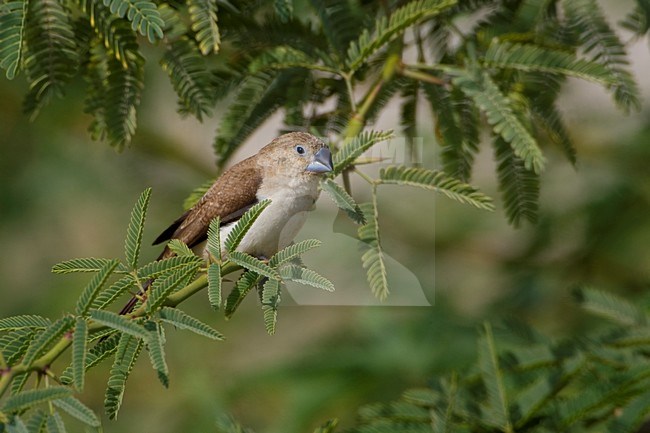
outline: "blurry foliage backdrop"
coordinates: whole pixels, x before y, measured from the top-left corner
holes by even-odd
[[[542,192],[539,222],[516,230],[508,225],[501,210],[490,215],[416,190],[381,195],[382,229],[386,251],[416,275],[433,307],[283,306],[277,335],[267,336],[254,300],[250,296],[236,321],[216,323],[209,308],[200,300],[191,300],[196,315],[229,336],[224,343],[207,344],[194,334],[168,333],[171,388],[163,392],[147,365],[139,365],[143,373],[132,375],[119,420],[105,425],[106,431],[212,431],[218,414],[230,411],[245,424],[263,431],[281,433],[307,431],[334,415],[348,423],[361,403],[395,398],[407,387],[426,384],[425,379],[474,360],[477,325],[485,319],[521,318],[553,336],[575,334],[592,326],[589,318],[572,303],[567,289],[574,283],[590,283],[637,298],[649,288],[650,241],[650,125],[646,100],[641,111],[626,117],[612,107],[607,96],[595,86],[568,81],[560,103],[580,157],[576,169],[557,151],[547,153],[548,169],[541,177]],[[23,80],[0,81],[0,316],[30,313],[56,317],[75,300],[84,279],[54,277],[48,272],[52,264],[71,257],[120,255],[123,237],[115,229],[123,227],[136,196],[148,185],[155,189],[144,241],[152,239],[180,210],[181,203],[191,190],[213,174],[211,142],[220,113],[202,124],[192,118],[180,119],[168,102],[174,98],[169,82],[157,66],[146,69],[147,86],[142,98],[138,131],[130,148],[121,153],[87,138],[89,116],[82,114],[82,83],[72,85],[65,100],[53,99],[31,123],[22,112]],[[321,238],[327,244],[328,236],[339,230],[335,208],[322,200],[302,236]],[[648,46],[643,40],[632,46],[630,57],[643,94],[648,98]],[[473,182],[497,198],[490,151],[479,154]],[[234,161],[251,154],[277,132],[279,117],[273,117],[234,155]],[[101,413],[105,368],[90,373],[83,400]],[[358,260],[357,251],[333,251],[322,259],[337,264],[336,272],[345,278],[349,261]],[[632,2],[603,2],[612,23],[621,18]],[[377,120],[377,129],[397,128],[391,115]],[[412,218],[422,210],[413,203],[425,203],[431,213],[429,218]],[[431,130],[420,130],[426,143],[436,140]],[[157,248],[149,248],[147,260],[157,256]],[[431,152],[423,157],[434,161],[438,154]],[[356,284],[366,284],[362,275]]]

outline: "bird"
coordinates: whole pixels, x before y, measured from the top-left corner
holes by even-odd
[[[289,246],[307,219],[307,212],[313,209],[320,192],[319,184],[322,177],[333,170],[332,156],[329,147],[320,139],[306,132],[290,132],[277,137],[252,156],[239,162],[223,172],[197,203],[178,218],[154,240],[153,246],[174,239],[178,239],[201,254],[207,239],[208,228],[213,218],[220,217],[220,236],[224,239],[242,215],[257,203],[269,199],[270,203],[261,213],[247,232],[236,249],[261,259],[268,259],[283,248]],[[125,305],[120,314],[129,314],[153,280],[149,280],[143,286],[142,292],[135,296]],[[174,256],[174,252],[166,245],[157,260],[162,260]]]

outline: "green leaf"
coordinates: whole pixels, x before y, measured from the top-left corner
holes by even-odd
[[[69,83],[76,74],[80,63],[80,51],[75,41],[74,33],[71,21],[71,15],[65,3],[57,1],[45,0],[31,0],[26,2],[28,8],[25,27],[23,60],[22,65],[26,72],[29,84],[29,90],[25,98],[24,109],[33,120],[42,107],[47,104],[53,96],[62,97],[65,85]]]
[[[44,329],[51,325],[51,321],[49,319],[36,315],[19,315],[0,319],[0,331],[9,331],[23,329],[39,330]]]
[[[364,132],[355,137],[346,140],[338,151],[333,156],[334,169],[332,174],[337,175],[354,163],[356,159],[373,146],[378,143],[389,139],[393,137],[393,131],[371,131],[369,132]]]
[[[85,368],[86,371],[104,360],[115,353],[122,334],[115,332],[89,349],[86,357]],[[63,384],[69,384],[74,382],[73,368],[69,367],[61,374],[60,379]]]
[[[152,278],[156,278],[163,275],[172,273],[179,270],[185,269],[186,267],[199,266],[203,264],[203,259],[193,253],[190,255],[179,255],[152,262],[139,268],[137,272],[139,280],[147,280]]]
[[[156,310],[162,305],[169,295],[179,288],[186,284],[188,280],[192,278],[198,269],[198,266],[188,266],[187,268],[175,272],[165,278],[159,278],[155,280],[151,286],[145,305],[146,312],[150,314]]]
[[[623,20],[619,22],[620,26],[632,32],[637,36],[642,36],[646,34],[650,28],[650,4],[648,4],[647,0],[638,0],[634,9],[630,12],[627,15]]]
[[[22,357],[32,341],[35,335],[35,331],[28,328],[14,330],[0,336],[0,351],[7,365],[13,365]]]
[[[255,273],[250,271],[245,271],[239,278],[226,300],[224,307],[224,314],[227,319],[231,318],[232,316],[251,289],[257,286],[262,277]]]
[[[78,316],[73,334],[72,349],[72,373],[74,386],[78,391],[82,391],[84,387],[84,381],[86,368],[87,352],[88,327],[85,319]]]
[[[106,59],[106,71],[105,76],[99,79],[100,87],[98,88],[101,93],[97,103],[87,103],[87,106],[96,106],[99,108],[90,110],[95,116],[95,122],[92,127],[94,137],[106,137],[113,146],[120,150],[129,145],[135,132],[137,121],[137,108],[140,104],[142,91],[144,87],[144,59],[138,52],[136,56],[129,56],[126,68],[123,63],[115,58]],[[97,92],[89,91],[89,96],[97,96]]]
[[[26,20],[28,1],[7,1],[0,4],[0,67],[6,70],[6,77],[10,80],[16,76],[23,54],[23,43],[25,32],[25,22]]]
[[[179,98],[180,113],[191,113],[201,122],[204,115],[209,116],[214,103],[213,92],[211,88],[211,75],[207,68],[203,59],[193,43],[184,37],[172,43],[160,61],[162,68],[168,74],[175,91]],[[205,0],[206,3],[216,3]]]
[[[111,368],[104,403],[105,409],[109,419],[116,419],[122,403],[126,382],[141,351],[143,340],[126,333],[122,334],[117,349],[115,359]],[[145,329],[143,332],[148,333]]]
[[[219,264],[213,263],[208,267],[208,296],[210,304],[217,311],[220,307],[222,302],[221,285],[221,268]]]
[[[80,297],[78,298],[75,309],[76,314],[82,316],[86,315],[89,309],[100,291],[112,273],[120,262],[115,259],[104,264],[98,273],[93,277],[88,285],[84,289]]]
[[[384,255],[380,240],[378,221],[378,213],[376,199],[376,192],[373,192],[373,199],[372,203],[364,203],[360,205],[362,212],[366,217],[367,223],[358,228],[358,235],[361,242],[363,253],[361,258],[363,267],[366,271],[369,284],[372,292],[381,302],[388,296],[389,291],[386,267],[384,260]]]
[[[322,424],[321,426],[314,430],[314,433],[336,433],[337,428],[338,424],[338,419],[331,419]]]
[[[359,2],[351,2],[347,0],[311,0],[311,4],[316,10],[320,22],[322,26],[322,35],[327,41],[329,46],[333,47],[337,57],[343,57],[351,42],[357,38],[361,28],[365,28],[370,20]]]
[[[483,72],[475,77],[468,74],[462,75],[454,79],[454,85],[459,87],[467,96],[471,98],[486,115],[488,123],[492,126],[493,131],[505,141],[510,144],[516,155],[524,161],[526,170],[531,170],[538,174],[543,171],[545,160],[535,139],[521,121],[513,109],[513,103],[501,91],[487,73]]]
[[[214,340],[222,340],[224,339],[223,335],[208,325],[189,315],[181,310],[175,308],[163,307],[160,312],[160,317],[162,321],[170,324],[178,328],[191,331],[199,335],[207,337]]]
[[[365,219],[359,207],[354,200],[344,189],[331,179],[326,179],[321,182],[321,186],[325,192],[329,195],[339,208],[346,212],[346,213],[356,224],[365,224]]]
[[[28,349],[23,360],[24,365],[31,366],[32,362],[56,340],[60,338],[64,333],[71,329],[74,323],[74,318],[70,316],[64,316],[53,323],[36,337]]]
[[[266,331],[269,335],[273,335],[275,332],[277,320],[277,309],[280,302],[280,292],[281,284],[279,280],[269,279],[263,284],[262,295],[262,306]]]
[[[255,221],[266,207],[270,205],[271,201],[267,199],[254,205],[241,217],[230,231],[224,243],[225,248],[228,252],[232,252],[237,248],[244,237]]]
[[[145,326],[149,332],[150,336],[147,341],[147,349],[151,363],[156,372],[161,383],[167,388],[169,387],[169,370],[165,359],[164,344],[164,339],[161,334],[162,330],[157,322],[147,321]]]
[[[445,172],[465,182],[469,182],[475,157],[479,149],[480,138],[479,134],[480,120],[480,114],[474,103],[458,89],[448,90],[441,86],[436,86],[429,84],[423,84],[423,88],[432,110],[437,117],[436,130],[436,136],[442,146],[441,158]]]
[[[306,252],[321,245],[323,243],[316,239],[307,239],[290,245],[277,253],[270,259],[269,264],[272,268],[274,268],[300,257]]]
[[[595,62],[578,58],[573,54],[562,51],[545,48],[530,44],[516,44],[494,38],[488,48],[484,60],[488,66],[513,69],[529,72],[536,72],[555,73],[578,78],[606,85],[612,85],[615,81],[615,77],[603,66]]]
[[[151,188],[147,188],[140,196],[135,206],[132,211],[129,224],[127,230],[127,234],[125,244],[125,255],[127,263],[132,269],[136,269],[138,266],[138,261],[142,239],[146,215],[149,202],[151,195]]]
[[[640,432],[641,427],[644,423],[650,410],[650,392],[643,392],[640,396],[633,399],[625,405],[625,408],[619,416],[611,417],[605,431],[612,432]]]
[[[237,91],[231,103],[221,118],[214,146],[218,159],[217,163],[219,168],[223,168],[236,149],[263,121],[280,108],[285,98],[286,86],[283,79],[285,71],[276,71],[270,70],[251,75],[246,75],[242,82],[237,86]]]
[[[380,179],[382,184],[393,184],[413,186],[435,191],[443,194],[448,197],[461,203],[469,204],[480,209],[494,211],[494,206],[491,197],[480,192],[474,187],[464,183],[457,179],[452,178],[443,172],[414,167],[394,166],[380,170]]]
[[[419,22],[435,17],[447,9],[456,4],[456,0],[422,0],[409,2],[404,6],[395,10],[388,18],[382,17],[377,21],[373,31],[364,30],[357,40],[352,42],[348,49],[346,63],[349,69],[353,72],[360,68],[370,57],[387,44],[401,36],[407,28]]]
[[[308,285],[331,292],[335,290],[333,283],[313,270],[300,266],[290,264],[280,267],[279,270],[280,275],[283,280],[290,280],[301,284]]]
[[[577,152],[561,114],[555,105],[551,104],[535,104],[531,106],[531,110],[534,117],[533,122],[542,128],[552,142],[560,147],[571,163],[575,166],[577,162],[576,156]]]
[[[289,46],[277,46],[265,51],[257,57],[249,64],[248,69],[250,73],[254,74],[269,70],[277,70],[295,68],[301,68],[332,73],[337,73],[336,69],[326,65],[321,64],[318,59],[311,56],[305,52]]]
[[[194,252],[182,241],[178,239],[172,239],[168,242],[167,246],[173,253],[180,257],[185,256],[195,256]]]
[[[46,425],[47,429],[47,433],[66,433],[65,425],[62,418],[58,412],[55,411],[50,413],[47,419]]]
[[[16,412],[36,405],[42,403],[61,398],[70,396],[72,392],[69,388],[61,386],[52,386],[47,388],[30,390],[22,392],[18,394],[7,397],[0,407],[5,412]]]
[[[221,249],[220,228],[221,226],[220,219],[218,216],[210,222],[208,230],[208,236],[206,248],[208,252],[216,263],[221,263]]]
[[[53,404],[76,419],[92,427],[100,427],[101,423],[99,419],[93,411],[74,397],[69,396],[64,398],[53,400]]]
[[[4,416],[0,415],[0,424],[3,428],[3,432],[5,431],[8,433],[30,433],[27,427],[20,417],[16,415],[12,416],[8,423],[4,423]]]
[[[210,0],[187,0],[192,30],[195,32],[195,38],[203,55],[207,55],[211,53],[218,53],[221,41],[218,23],[218,18],[217,14],[218,10],[216,1]]]
[[[11,384],[11,394],[16,395],[22,391],[30,376],[29,371],[24,373],[19,373],[15,375]]]
[[[148,339],[148,332],[144,327],[138,324],[133,320],[127,318],[127,317],[105,310],[90,310],[90,317],[96,322],[140,339]]]
[[[508,403],[505,386],[503,380],[503,373],[500,368],[491,327],[487,322],[484,326],[484,332],[479,340],[478,351],[479,366],[481,371],[481,376],[485,387],[487,391],[487,400],[483,406],[483,421],[493,427],[501,429],[504,432],[513,432],[509,414]]]
[[[520,416],[515,427],[522,427],[534,417],[540,415],[540,411],[544,406],[555,394],[559,381],[556,375],[543,375],[519,392],[514,402],[519,410]]]
[[[136,282],[132,275],[127,275],[120,279],[104,290],[99,293],[92,303],[91,308],[99,310],[104,309],[118,298],[124,293],[136,286]]]
[[[129,68],[129,62],[133,59],[139,57],[139,48],[136,36],[129,26],[128,22],[111,13],[110,9],[101,2],[93,0],[75,0],[85,15],[85,19],[92,27],[97,38],[91,42],[90,70],[88,70],[87,81],[93,82],[90,76],[98,72],[97,67],[101,64],[105,65],[106,55],[113,57],[125,68]],[[86,101],[88,105],[93,106],[91,98],[102,95],[96,92],[89,92]],[[96,81],[92,84],[100,84],[95,90],[102,90],[104,86]],[[91,86],[88,90],[93,90]]]
[[[165,23],[162,29],[167,41],[175,41],[190,34],[190,29],[189,24],[185,19],[185,15],[180,13],[177,8],[181,4],[176,2],[173,6],[168,3],[158,3],[158,10],[164,23]]]
[[[574,295],[581,306],[587,310],[597,315],[627,326],[640,326],[647,327],[650,323],[650,317],[640,308],[636,305],[616,295],[603,291],[586,287],[582,287],[574,291]]]
[[[290,21],[293,17],[293,0],[274,0],[274,9],[281,22],[285,23]]]
[[[126,17],[132,24],[132,30],[137,30],[141,35],[146,36],[151,43],[163,38],[163,33],[162,29],[164,23],[157,8],[155,3],[145,0],[103,0],[104,5],[109,8],[112,13],[122,18]]]
[[[594,62],[601,64],[609,73],[612,79],[608,86],[613,90],[615,102],[628,113],[631,109],[638,110],[642,107],[638,97],[639,91],[633,75],[629,72],[630,67],[625,47],[614,30],[610,27],[598,2],[591,0],[575,0],[562,2],[567,19],[569,27],[576,35],[586,55],[590,56]]]
[[[246,253],[238,251],[231,251],[229,254],[229,260],[236,264],[241,266],[249,270],[272,279],[280,280],[280,278],[276,270],[271,267],[262,261]]]
[[[68,260],[57,264],[52,267],[52,272],[56,274],[62,274],[82,272],[98,272],[108,264],[114,260],[99,258],[79,258],[77,259]]]
[[[40,433],[45,427],[47,420],[47,413],[41,409],[36,409],[30,418],[27,423],[27,428],[29,433]]]
[[[494,142],[495,156],[500,189],[505,210],[508,221],[518,228],[525,219],[533,224],[537,221],[539,192],[539,176],[525,167],[525,163],[519,158],[508,144],[502,138],[496,138]]]

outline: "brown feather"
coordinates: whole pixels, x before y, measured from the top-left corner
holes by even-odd
[[[210,221],[219,216],[224,224],[238,219],[251,206],[257,202],[256,193],[262,181],[262,175],[256,160],[255,155],[240,162],[224,172],[197,203],[177,220],[156,239],[156,244],[171,239],[179,239],[191,248],[199,244],[207,238],[207,231]],[[166,247],[160,258],[166,258],[174,254]]]

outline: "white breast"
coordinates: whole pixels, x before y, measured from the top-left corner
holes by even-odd
[[[297,188],[293,185],[281,188],[274,188],[270,191],[261,187],[258,199],[270,199],[271,203],[260,215],[246,234],[237,249],[257,257],[269,258],[278,251],[290,245],[293,240],[306,221],[307,213],[312,210],[319,194],[317,178],[315,181]],[[226,238],[235,223],[231,223],[221,228],[222,242]]]

